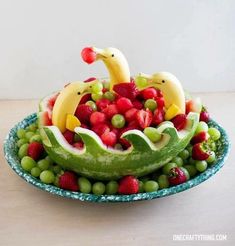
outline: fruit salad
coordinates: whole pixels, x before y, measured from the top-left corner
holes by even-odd
[[[68,83],[61,90],[42,99],[39,104],[38,120],[25,129],[19,129],[17,133],[19,139],[17,143],[19,150],[18,154],[21,161],[22,168],[36,178],[47,184],[51,184],[67,190],[91,193],[98,195],[107,194],[132,194],[155,191],[183,183],[204,171],[216,161],[216,150],[220,137],[220,130],[208,126],[209,114],[199,98],[187,98],[180,82],[173,74],[166,72],[160,72],[149,75],[140,73],[131,78],[127,61],[122,52],[114,48],[99,49],[94,47],[83,48],[81,54],[82,58],[86,63],[91,64],[97,61],[103,61],[109,73],[109,78],[103,79],[92,77],[86,80]]]

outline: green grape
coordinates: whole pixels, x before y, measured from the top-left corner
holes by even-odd
[[[43,183],[48,184],[50,184],[54,182],[55,180],[55,176],[53,172],[49,170],[46,170],[42,171],[40,175],[40,179]]]
[[[140,182],[141,181],[144,183],[150,179],[150,177],[148,176],[144,176],[140,178]]]
[[[88,179],[84,177],[80,177],[78,180],[78,182],[79,188],[82,193],[87,193],[87,194],[91,192],[92,187],[91,183]]]
[[[189,162],[189,160],[187,159],[185,160],[183,160],[183,165],[187,165]]]
[[[118,189],[119,186],[117,181],[109,181],[106,185],[106,194],[110,195],[115,194],[117,193]]]
[[[207,162],[203,160],[204,161],[196,161],[195,165],[196,169],[200,172],[204,172],[207,168]]]
[[[144,185],[143,181],[139,181],[141,180],[137,181],[139,182],[139,188],[138,192],[141,193],[145,192],[144,191]]]
[[[184,173],[186,177],[187,181],[188,180],[190,179],[190,175],[187,169],[183,167],[180,167],[180,168]]]
[[[46,156],[45,159],[46,160],[50,163],[48,164],[51,165],[55,162],[49,157],[51,156]]]
[[[61,166],[57,165],[56,165],[52,167],[53,172],[56,174],[60,174],[60,173],[62,170]]]
[[[171,160],[171,161],[177,165],[179,167],[183,166],[183,159],[181,157],[177,156],[175,157]]]
[[[144,106],[144,107],[150,109],[148,110],[154,111],[157,107],[157,102],[153,99],[149,99],[145,101]]]
[[[135,82],[137,86],[141,88],[146,86],[148,83],[147,79],[141,76],[137,76],[135,79]]]
[[[147,127],[144,129],[144,133],[153,143],[154,141],[154,143],[159,141],[161,139],[161,135],[156,128],[152,127]]]
[[[157,181],[158,177],[162,174],[159,169],[158,171],[154,172],[151,174],[151,178],[150,179]]]
[[[27,140],[30,140],[32,136],[33,137],[34,136],[34,132],[28,131],[30,132],[26,132],[25,137]]]
[[[19,148],[18,155],[21,160],[24,156],[27,156],[28,148],[29,144],[27,143],[24,144]]]
[[[40,160],[39,160],[37,164],[38,167],[43,171],[43,170],[47,170],[49,168],[50,164],[48,160],[44,159]]]
[[[37,129],[35,132],[35,134],[40,135],[40,129]]]
[[[96,195],[101,195],[105,193],[105,185],[101,182],[97,182],[93,184],[92,188],[92,192]]]
[[[186,149],[185,149],[179,153],[178,156],[182,158],[184,160],[186,160],[189,156],[190,155],[188,150]]]
[[[28,143],[28,140],[23,138],[21,139],[20,139],[17,141],[17,145],[19,148],[24,144]]]
[[[206,163],[212,163],[216,160],[216,156],[214,151],[211,151],[209,156],[206,161],[208,162]]]
[[[144,190],[147,192],[153,192],[158,190],[159,188],[159,186],[157,182],[152,180],[150,180],[144,183]]]
[[[212,151],[216,151],[217,147],[216,148],[216,143],[214,142],[210,142],[210,148]]]
[[[38,167],[33,167],[31,170],[31,175],[35,177],[39,177],[41,172],[41,169]]]
[[[20,139],[25,137],[25,135],[26,131],[22,128],[20,129],[18,129],[17,132],[17,137],[20,138]]]
[[[110,83],[106,81],[103,81],[103,87],[109,90],[110,88]]]
[[[96,94],[92,93],[91,96],[92,100],[96,101],[100,99],[102,99],[103,95],[103,93],[101,92]]]
[[[197,171],[196,167],[193,165],[185,165],[184,167],[188,172],[190,176],[190,177],[194,177],[196,175]]]
[[[115,97],[115,96],[112,92],[108,91],[104,93],[104,98],[105,98],[111,101],[114,101]]]
[[[34,123],[28,126],[29,131],[35,132],[37,130],[37,126],[36,123]]]
[[[186,148],[189,153],[189,157],[190,156],[192,155],[192,149],[193,147],[190,143]]]
[[[119,150],[123,150],[123,148],[121,144],[117,143],[116,145],[115,143],[114,149]]]
[[[55,176],[54,183],[53,181],[54,186],[59,187],[59,176]]]
[[[159,188],[161,189],[168,188],[169,187],[169,183],[167,175],[162,174],[162,175],[159,176],[158,179]]]
[[[206,123],[202,121],[201,120],[198,124],[197,128],[196,129],[195,134],[196,136],[199,132],[203,131],[207,131],[206,132],[208,131],[208,127],[207,123]]]
[[[166,164],[165,164],[162,169],[163,173],[163,174],[168,175],[169,174],[171,169],[175,167],[177,167],[176,163],[170,162]]]
[[[21,161],[21,165],[24,170],[30,172],[32,168],[36,166],[36,162],[32,158],[28,156],[24,156]]]
[[[78,142],[81,141],[81,137],[77,134],[75,132],[74,137],[74,142]]]
[[[123,115],[119,114],[117,114],[113,116],[111,121],[112,125],[116,128],[120,128],[124,127],[125,123],[125,119]]]
[[[189,163],[190,165],[194,165],[196,161],[196,159],[195,161],[192,157],[189,159]]]
[[[92,84],[92,93],[97,94],[101,92],[102,92],[103,86],[103,84],[99,82],[97,84],[96,82],[93,86]]]
[[[30,143],[35,142],[42,142],[41,137],[42,136],[35,134],[37,135],[32,136],[29,141]]]
[[[97,107],[95,102],[90,100],[91,101],[87,101],[85,104],[91,107],[93,111],[97,111]]]
[[[211,138],[215,141],[219,140],[221,136],[221,134],[219,130],[213,127],[212,127],[208,129],[208,132]]]

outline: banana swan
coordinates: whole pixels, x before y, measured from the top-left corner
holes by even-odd
[[[83,96],[88,93],[91,93],[91,89],[93,84],[97,83],[97,80],[95,80],[87,83],[81,82],[74,82],[67,85],[60,93],[56,100],[52,113],[52,123],[59,128],[62,133],[66,130],[66,124],[67,116],[70,115],[74,115],[75,112],[78,104]]]
[[[103,49],[95,48],[97,47],[91,47],[89,51],[95,53],[95,57],[94,61],[102,60],[106,66],[109,72],[110,80],[110,87],[111,91],[112,89],[115,84],[126,82],[130,82],[130,75],[129,66],[127,61],[125,57],[121,51],[115,48],[111,48],[111,47]]]
[[[181,84],[179,80],[172,74],[168,72],[159,72],[152,75],[143,74],[143,73],[137,75],[146,79],[148,83],[147,83],[146,87],[154,87],[161,90],[163,94],[165,101],[165,106],[167,110],[171,110],[173,107],[178,109],[178,113],[185,113],[185,97],[183,89]]]

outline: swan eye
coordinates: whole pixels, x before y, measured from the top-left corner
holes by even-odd
[[[167,81],[163,80],[162,79],[162,83],[165,83]]]
[[[114,54],[110,55],[113,57],[114,57]]]
[[[80,92],[76,93],[79,95],[82,93]]]

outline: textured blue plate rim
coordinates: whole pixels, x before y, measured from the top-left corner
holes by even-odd
[[[128,202],[154,199],[171,195],[178,193],[191,188],[203,182],[212,176],[221,169],[228,156],[230,149],[230,145],[228,137],[225,130],[216,122],[212,119],[209,124],[219,129],[221,133],[221,148],[222,152],[219,156],[215,164],[210,167],[204,172],[198,175],[194,178],[182,184],[164,189],[158,191],[147,193],[141,193],[130,195],[100,195],[86,194],[78,192],[74,192],[61,189],[52,185],[47,185],[41,182],[39,179],[35,178],[28,173],[24,171],[21,167],[18,156],[16,154],[16,146],[15,141],[17,137],[16,135],[17,129],[27,126],[36,121],[37,117],[37,113],[33,113],[18,123],[11,129],[4,142],[4,154],[7,161],[11,168],[21,177],[26,181],[36,187],[46,191],[53,194],[68,198],[75,199],[82,201],[97,202]]]

